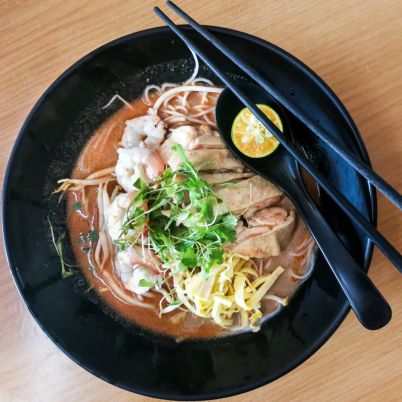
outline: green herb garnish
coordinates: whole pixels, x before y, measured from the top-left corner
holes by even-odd
[[[138,286],[143,287],[154,287],[155,285],[155,283],[154,282],[143,279],[142,279],[138,282]]]
[[[82,209],[82,203],[80,201],[77,201],[73,202],[73,207],[74,211],[81,211]]]
[[[223,263],[223,245],[235,242],[237,218],[229,212],[219,212],[219,206],[222,202],[212,190],[211,186],[203,179],[199,175],[187,158],[181,145],[176,144],[171,148],[180,155],[183,164],[176,172],[168,168],[164,171],[162,176],[149,185],[138,179],[133,185],[139,191],[129,208],[122,226],[122,234],[115,244],[122,250],[133,244],[139,244],[142,240],[140,235],[134,240],[128,238],[129,232],[133,230],[137,233],[143,233],[148,235],[151,246],[161,259],[165,263],[174,270],[191,269],[199,266],[204,272],[208,272],[214,263]]]
[[[92,230],[88,233],[87,237],[92,243],[96,241],[98,237],[98,234],[96,230]]]
[[[83,244],[85,244],[89,241],[92,243],[96,241],[98,237],[98,234],[96,230],[91,230],[85,234],[83,233],[81,233],[79,237],[79,241]]]
[[[53,227],[49,218],[48,216],[47,218],[49,225],[52,241],[54,247],[56,252],[59,257],[60,264],[61,268],[61,275],[63,279],[64,279],[72,275],[73,275],[73,273],[70,268],[77,267],[74,265],[72,265],[65,262],[63,252],[63,241],[66,233],[62,233],[57,240],[56,240]]]

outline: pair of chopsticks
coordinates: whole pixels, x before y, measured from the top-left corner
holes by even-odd
[[[223,70],[181,29],[165,14],[157,6],[153,10],[182,41],[198,55],[221,80],[278,140],[281,144],[316,181],[321,187],[338,205],[364,232],[392,263],[402,274],[402,256],[365,217],[325,178],[305,156],[302,152],[297,149],[290,139],[285,136],[237,86],[237,85],[228,78]],[[181,17],[195,30],[219,50],[273,97],[278,103],[302,122],[316,135],[327,144],[374,186],[380,191],[395,205],[402,210],[402,196],[391,186],[366,164],[362,162],[351,152],[343,147],[325,128],[318,124],[311,118],[305,115],[295,102],[290,100],[276,90],[271,83],[243,59],[237,55],[222,42],[177,6],[171,1],[167,1],[167,5]]]

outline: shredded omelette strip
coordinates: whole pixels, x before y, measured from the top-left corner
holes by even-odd
[[[209,318],[222,327],[227,328],[232,327],[238,322],[238,329],[249,327],[255,331],[259,330],[259,322],[262,317],[261,306],[261,301],[279,277],[285,271],[280,265],[272,273],[260,276],[258,274],[249,258],[241,255],[225,253],[223,264],[214,264],[207,275],[202,272],[194,270],[187,270],[173,274],[175,288],[179,301],[194,314],[201,317]]]

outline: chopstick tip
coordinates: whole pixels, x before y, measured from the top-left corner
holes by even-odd
[[[168,0],[166,2],[167,7],[168,5],[169,7],[177,12],[183,11],[173,2],[174,1]]]

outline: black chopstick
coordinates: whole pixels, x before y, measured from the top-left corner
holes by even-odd
[[[302,122],[318,137],[326,143],[385,196],[402,211],[402,195],[388,183],[369,166],[355,157],[353,153],[342,146],[325,128],[318,124],[310,117],[303,112],[296,102],[291,100],[282,94],[264,77],[253,67],[243,59],[237,55],[222,42],[187,14],[171,1],[167,1],[167,5],[171,8],[191,26],[195,30],[210,42],[242,70],[280,103],[286,109]]]
[[[402,257],[398,252],[382,235],[339,191],[329,183],[326,179],[314,166],[292,143],[260,110],[226,75],[206,53],[202,51],[196,43],[191,39],[178,27],[156,6],[154,11],[182,41],[198,55],[241,101],[246,106],[250,109],[263,124],[280,142],[284,147],[317,182],[350,218],[359,225],[365,233],[393,264],[402,273]]]

